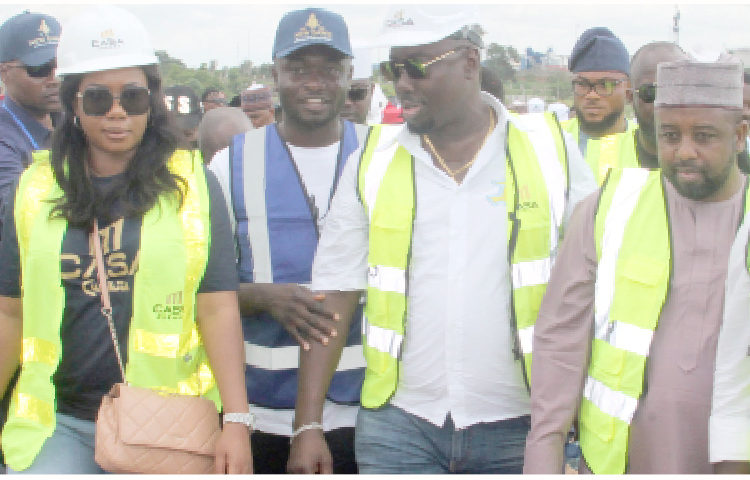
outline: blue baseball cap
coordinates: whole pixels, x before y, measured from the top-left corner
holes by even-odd
[[[45,14],[33,13],[26,11],[7,20],[0,27],[0,62],[5,62],[17,60],[28,66],[42,66],[55,58],[61,31],[61,24],[53,17]]]
[[[308,8],[303,10],[293,11],[285,14],[279,22],[273,47],[273,58],[283,58],[301,48],[313,45],[326,45],[350,57],[352,56],[351,48],[348,30],[345,20],[341,15],[319,8]]]

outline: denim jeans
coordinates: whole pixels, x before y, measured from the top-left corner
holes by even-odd
[[[523,457],[526,437],[530,428],[530,415],[489,423],[479,423],[460,430],[455,429],[452,419],[448,417],[444,425],[440,427],[388,404],[378,409],[360,409],[356,424],[355,447],[356,457],[360,474],[407,474],[478,473],[521,474],[523,469]]]
[[[56,413],[56,427],[54,433],[45,442],[30,467],[22,471],[17,472],[8,467],[8,474],[97,474],[106,473],[94,462],[94,449],[95,423],[91,421],[81,420],[67,415]]]

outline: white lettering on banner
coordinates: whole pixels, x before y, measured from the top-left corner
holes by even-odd
[[[530,326],[519,330],[518,331],[519,340],[522,353],[527,354],[532,353],[533,344],[534,326]]]
[[[386,291],[404,294],[406,293],[406,274],[405,270],[381,265],[371,265],[368,269],[368,286],[382,291]]]
[[[383,353],[386,353],[396,359],[400,359],[401,348],[404,336],[391,330],[372,325],[367,320],[363,315],[362,329],[367,345]]]
[[[615,192],[605,220],[601,251],[601,258],[598,263],[595,287],[595,337],[601,339],[605,338],[609,325],[609,313],[613,300],[616,268],[617,260],[624,236],[624,231],[639,199],[640,193],[648,178],[649,171],[639,169],[625,169]]]
[[[618,418],[629,425],[638,406],[638,401],[634,398],[628,396],[621,392],[613,390],[603,383],[589,376],[586,381],[584,389],[584,396],[593,404],[603,412],[612,417]]]
[[[299,361],[300,347],[296,346],[276,347],[276,348],[260,346],[245,342],[245,361],[247,365],[266,370],[273,371],[295,369],[299,368]],[[366,362],[364,358],[362,345],[352,345],[344,348],[338,365],[336,371],[347,371],[366,367]]]

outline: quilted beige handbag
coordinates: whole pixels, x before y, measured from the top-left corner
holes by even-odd
[[[94,245],[103,307],[102,312],[107,319],[124,383],[114,385],[108,395],[104,396],[97,416],[95,438],[95,462],[106,471],[112,473],[181,474],[202,474],[213,473],[215,445],[221,433],[220,421],[214,402],[205,398],[183,395],[162,394],[150,389],[129,386],[125,380],[125,371],[114,326],[97,222],[95,220],[91,239]]]

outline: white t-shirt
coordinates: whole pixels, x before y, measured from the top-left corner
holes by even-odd
[[[420,138],[403,127],[397,138],[400,144],[415,157],[416,209],[410,269],[406,330],[398,387],[390,403],[441,427],[449,412],[458,429],[482,422],[491,422],[530,414],[529,397],[523,381],[521,366],[513,357],[510,318],[511,277],[507,254],[507,211],[505,201],[505,125],[510,116],[500,102],[490,95],[483,95],[484,101],[496,110],[498,125],[480,151],[462,184],[458,185],[442,171],[435,167],[429,154],[421,147]],[[313,290],[363,291],[367,285],[368,216],[357,195],[357,164],[350,160],[346,165],[320,241],[313,267]],[[592,173],[569,134],[564,134],[569,161],[570,189],[565,215],[567,219],[576,203],[597,188]],[[510,119],[523,127],[523,119]]]
[[[319,223],[321,230],[328,212],[328,204],[335,173],[340,142],[332,145],[318,148],[306,148],[289,145],[288,146],[308,194],[314,197],[319,213]],[[250,410],[255,416],[255,430],[277,435],[290,436],[293,432],[294,409],[271,409],[250,404]],[[324,407],[322,422],[326,431],[344,427],[353,427],[356,422],[356,417],[359,407],[339,404],[326,400]],[[229,208],[232,213],[230,201],[230,167],[229,148],[217,152],[208,168],[217,176]],[[233,231],[236,227],[236,220],[230,215]]]

